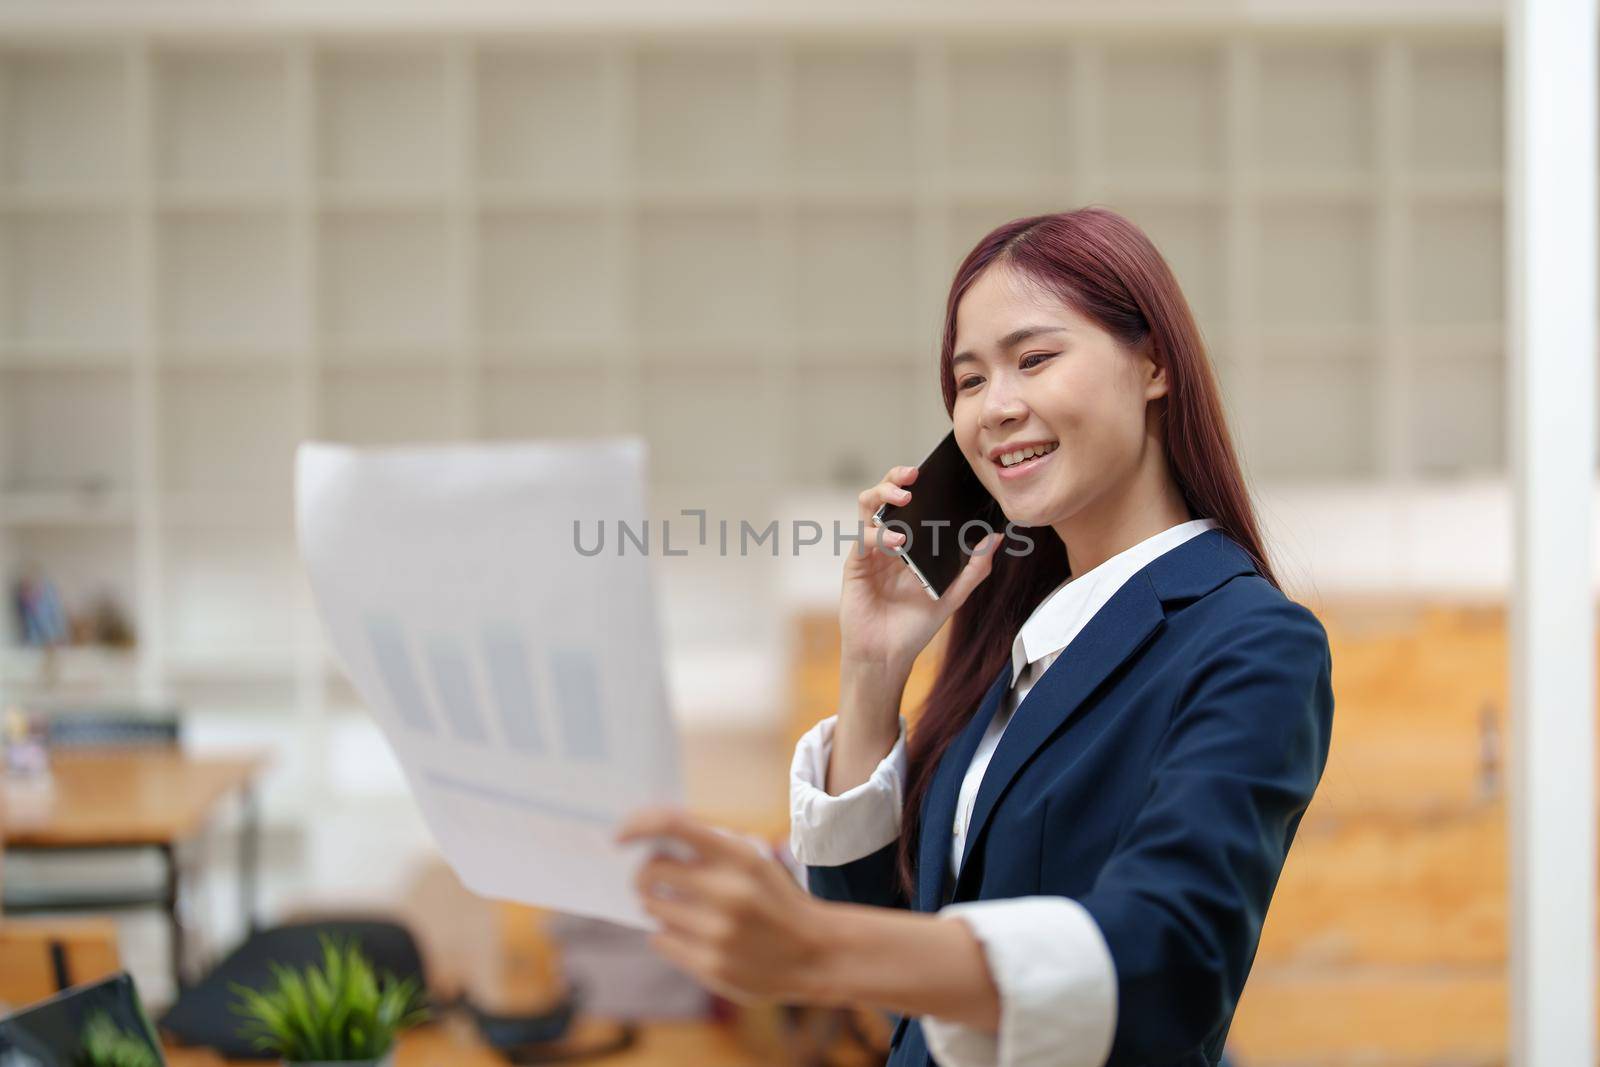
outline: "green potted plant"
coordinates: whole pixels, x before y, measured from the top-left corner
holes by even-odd
[[[362,1064],[391,1067],[398,1033],[425,1020],[426,1014],[419,985],[413,977],[400,982],[390,973],[379,978],[355,941],[321,937],[323,962],[298,971],[273,963],[274,985],[260,990],[233,984],[232,989],[239,998],[232,1008],[247,1019],[239,1032],[261,1050],[279,1055],[285,1064],[306,1067],[323,1064]]]
[[[82,1048],[78,1060],[80,1067],[160,1067],[161,1062],[154,1049],[159,1047],[157,1039],[147,1020],[142,1020],[146,1029],[142,1035],[123,1030],[105,1011],[99,1011],[88,1018],[81,1032]]]

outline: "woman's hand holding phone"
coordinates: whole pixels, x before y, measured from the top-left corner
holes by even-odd
[[[904,505],[910,498],[919,468],[901,465],[888,471],[882,481],[858,495],[859,513],[864,528],[864,544],[848,553],[844,567],[839,616],[841,636],[841,703],[828,791],[836,793],[864,781],[898,737],[899,704],[914,661],[946,621],[989,574],[1001,534],[997,531],[978,544],[956,580],[938,600],[931,599],[919,580],[893,551],[905,542],[903,533],[873,526],[872,515],[885,503]]]

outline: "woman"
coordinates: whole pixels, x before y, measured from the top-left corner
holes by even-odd
[[[939,371],[958,446],[1019,534],[997,552],[998,533],[977,548],[946,595],[934,603],[891,552],[900,534],[847,559],[841,596],[841,707],[801,739],[791,776],[792,848],[809,872],[807,895],[780,865],[673,810],[639,813],[619,839],[676,838],[693,858],[653,857],[638,870],[645,908],[663,924],[653,944],[691,974],[731,997],[877,1006],[899,1014],[891,1065],[1203,1065],[1218,1061],[1282,865],[1326,762],[1332,721],[1331,659],[1321,623],[1280,591],[1261,545],[1216,388],[1191,312],[1165,262],[1138,227],[1109,210],[1087,209],[1012,221],[986,236],[959,267],[948,299]],[[913,660],[949,619],[947,654],[909,742],[898,709]],[[861,517],[914,493],[916,469],[898,466],[859,498]]]

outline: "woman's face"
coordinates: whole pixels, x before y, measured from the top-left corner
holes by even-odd
[[[953,370],[956,388],[953,417],[956,442],[1009,521],[1022,526],[1054,525],[1071,519],[1113,487],[1129,483],[1147,446],[1146,404],[1167,391],[1166,376],[1144,353],[1133,351],[1014,268],[998,264],[986,269],[969,287],[957,308]],[[1007,467],[1016,452],[1031,446],[1046,453]]]

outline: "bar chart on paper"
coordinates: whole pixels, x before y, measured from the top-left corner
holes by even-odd
[[[638,857],[610,843],[616,827],[631,810],[649,804],[682,802],[678,742],[666,694],[649,561],[646,555],[581,551],[578,530],[644,515],[645,445],[635,438],[361,449],[313,442],[299,447],[296,475],[296,529],[315,601],[337,658],[391,744],[431,832],[464,884],[481,894],[643,926],[651,925],[635,901],[629,874]]]

